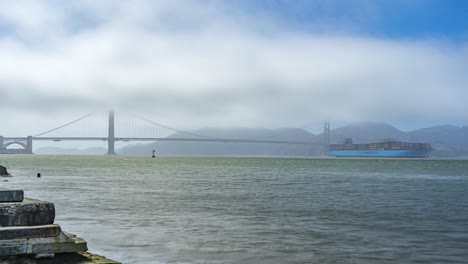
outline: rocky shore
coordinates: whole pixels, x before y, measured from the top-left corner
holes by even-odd
[[[0,176],[8,176],[9,174],[6,168],[7,167],[5,167],[1,165],[0,166]]]
[[[86,241],[72,234],[63,231],[59,225],[54,223],[55,215],[55,208],[53,203],[33,199],[25,197],[22,190],[0,189],[0,264],[14,264],[18,263],[33,264],[39,263],[44,264],[66,263],[73,264],[101,263],[116,264],[117,262],[95,255],[85,252],[88,250]]]

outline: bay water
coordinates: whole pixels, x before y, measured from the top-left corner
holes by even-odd
[[[191,157],[167,157],[83,156],[1,155],[0,164],[8,168],[13,177],[0,178],[0,187],[23,189],[27,197],[54,202],[56,209],[56,221],[64,230],[78,235],[87,241],[90,251],[126,263],[366,263],[468,263],[468,160],[358,159],[249,158]],[[41,179],[35,176],[41,172]]]

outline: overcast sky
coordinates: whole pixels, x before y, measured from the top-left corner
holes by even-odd
[[[7,136],[36,134],[97,110],[113,109],[137,112],[154,121],[183,129],[207,127],[308,127],[313,133],[321,130],[323,121],[330,120],[332,125],[360,121],[387,122],[403,130],[443,124],[468,125],[468,1],[460,0],[366,1],[362,0],[346,1],[267,1],[173,1],[68,1],[12,0],[0,2],[0,133]]]

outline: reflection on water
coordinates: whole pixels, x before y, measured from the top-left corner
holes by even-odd
[[[21,188],[26,191],[24,195],[56,203],[57,221],[66,230],[77,234],[87,240],[91,251],[128,263],[429,263],[464,263],[468,257],[468,209],[468,161],[428,160],[356,160],[322,159],[216,158],[157,158],[113,156],[1,156],[0,163],[7,166],[14,177],[0,183],[0,187]],[[42,174],[41,178],[35,177],[38,172]]]

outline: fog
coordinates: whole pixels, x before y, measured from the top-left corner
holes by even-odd
[[[388,122],[403,129],[446,123],[457,125],[468,124],[467,86],[468,80],[468,45],[435,38],[411,39],[396,39],[372,36],[333,26],[331,21],[314,21],[317,25],[328,23],[325,29],[307,31],[282,22],[267,14],[259,15],[220,1],[74,1],[66,3],[59,1],[10,1],[0,3],[0,112],[3,122],[0,131],[1,135],[20,135],[35,134],[60,125],[97,109],[109,108],[136,111],[155,121],[182,129],[191,129],[203,127],[307,127],[314,132],[321,129],[323,121],[330,120],[335,124],[366,120]]]

